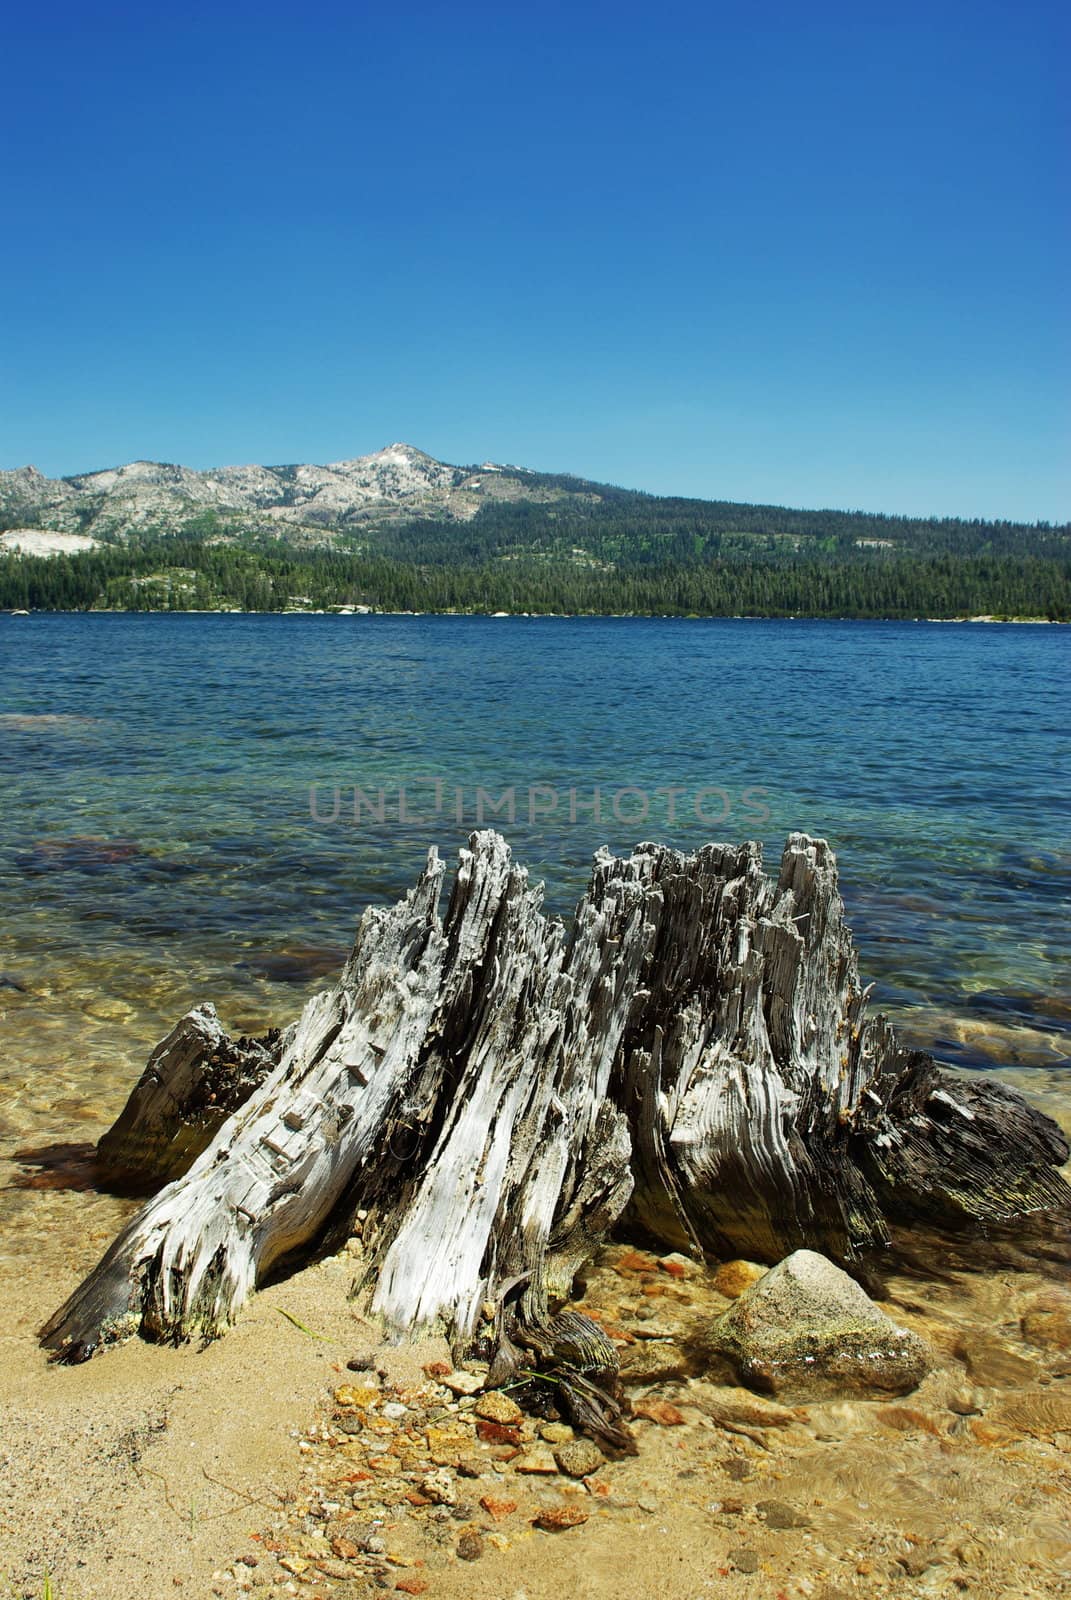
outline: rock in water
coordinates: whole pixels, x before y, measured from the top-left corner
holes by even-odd
[[[746,1290],[714,1324],[709,1336],[710,1353],[727,1359],[747,1385],[767,1392],[805,1398],[874,1391],[899,1395],[916,1387],[930,1366],[926,1346],[916,1335],[894,1323],[846,1273],[820,1254],[805,1249],[797,1250]]]

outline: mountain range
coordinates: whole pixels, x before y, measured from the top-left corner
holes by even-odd
[[[230,466],[205,470],[145,461],[60,479],[49,479],[31,466],[0,472],[0,547],[31,554],[71,553],[104,545],[140,546],[178,535],[203,541],[301,549],[332,549],[425,564],[485,563],[522,559],[611,568],[745,558],[778,562],[795,557],[885,559],[892,555],[1067,555],[1071,549],[1071,528],[944,518],[904,518],[866,512],[818,511],[654,495],[575,477],[487,461],[478,466],[450,465],[407,443],[394,443],[372,454],[320,465]]]
[[[328,542],[341,531],[373,528],[386,523],[436,517],[467,523],[485,506],[522,500],[546,506],[567,492],[545,475],[488,462],[477,468],[449,465],[408,444],[396,443],[369,455],[322,465],[229,466],[201,471],[182,466],[143,461],[67,478],[49,479],[31,466],[0,472],[0,530],[50,530],[98,542],[154,533],[181,533],[213,516],[226,520],[233,531],[272,533],[294,542]],[[571,493],[597,498],[598,487],[577,482]]]

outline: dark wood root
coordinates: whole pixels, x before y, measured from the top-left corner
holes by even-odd
[[[601,853],[570,930],[543,915],[540,896],[499,835],[476,833],[461,857],[446,917],[437,914],[443,869],[433,851],[416,888],[394,909],[368,911],[338,985],[313,999],[283,1038],[262,1047],[278,1056],[189,1167],[130,1222],[97,1269],[46,1326],[42,1338],[65,1360],[131,1331],[172,1339],[220,1333],[273,1264],[308,1249],[340,1205],[367,1210],[365,1284],[373,1309],[393,1338],[441,1329],[459,1354],[471,1346],[494,1308],[494,1382],[524,1370],[551,1373],[564,1409],[613,1448],[629,1448],[607,1347],[566,1357],[571,1283],[628,1204],[633,1224],[672,1250],[773,1261],[804,1245],[846,1262],[886,1250],[905,1218],[980,1229],[1068,1206],[1069,1192],[1056,1172],[1068,1149],[1055,1125],[993,1079],[960,1079],[918,1052],[902,1050],[885,1018],[869,1015],[828,845],[792,834],[776,877],[765,874],[758,845],[709,846],[690,857],[647,843],[626,859]],[[187,1114],[221,1049],[213,1012],[187,1016],[151,1061],[141,1101],[111,1145],[116,1162],[132,1144],[158,1162],[186,1138]]]
[[[567,1309],[540,1326],[527,1325],[515,1313],[507,1313],[489,1375],[489,1387],[511,1387],[525,1391],[533,1409],[541,1411],[550,1400],[559,1414],[564,1414],[578,1430],[597,1440],[611,1455],[635,1455],[637,1446],[627,1422],[628,1408],[619,1377],[616,1349],[602,1329],[591,1318]]]
[[[184,1174],[229,1116],[241,1106],[277,1064],[286,1043],[276,1028],[260,1038],[231,1040],[224,1031],[213,1006],[207,1002],[186,1013],[153,1052],[144,1071],[116,1122],[97,1142],[97,1165],[105,1182],[132,1192],[149,1192]]]

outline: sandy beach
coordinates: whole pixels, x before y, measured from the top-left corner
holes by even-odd
[[[570,1429],[530,1415],[505,1430],[479,1420],[479,1397],[459,1395],[441,1381],[452,1365],[444,1344],[391,1351],[347,1296],[360,1257],[360,1242],[256,1295],[230,1333],[204,1350],[154,1347],[136,1339],[77,1368],[49,1367],[33,1336],[36,1324],[90,1264],[99,1244],[71,1245],[69,1266],[42,1268],[29,1258],[4,1282],[0,1340],[0,1573],[18,1600],[165,1600],[165,1596],[302,1595],[349,1600],[382,1592],[425,1593],[434,1600],[552,1600],[564,1587],[595,1600],[626,1595],[684,1600],[725,1591],[739,1596],[974,1595],[985,1600],[1065,1595],[1071,1576],[1071,1294],[1056,1270],[949,1274],[945,1282],[891,1279],[883,1308],[927,1339],[935,1367],[917,1391],[901,1398],[835,1398],[793,1407],[708,1380],[689,1353],[695,1330],[728,1305],[710,1270],[667,1264],[621,1244],[604,1249],[579,1307],[600,1319],[617,1343],[636,1418],[637,1455],[570,1475],[553,1458]],[[73,1235],[117,1203],[81,1192],[57,1196]]]

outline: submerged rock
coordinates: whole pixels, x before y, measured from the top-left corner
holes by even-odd
[[[740,1259],[735,1259],[721,1264],[717,1269],[714,1276],[714,1288],[727,1299],[736,1300],[754,1283],[763,1277],[768,1269],[760,1264]]]
[[[894,1323],[848,1275],[823,1256],[808,1250],[798,1250],[750,1286],[714,1324],[705,1341],[712,1356],[726,1358],[746,1385],[766,1392],[810,1398],[846,1393],[904,1394],[917,1386],[930,1366],[926,1346],[918,1336]]]
[[[586,1439],[577,1439],[558,1447],[554,1453],[556,1464],[561,1472],[573,1477],[580,1478],[586,1477],[599,1470],[605,1465],[603,1454],[594,1443]]]

